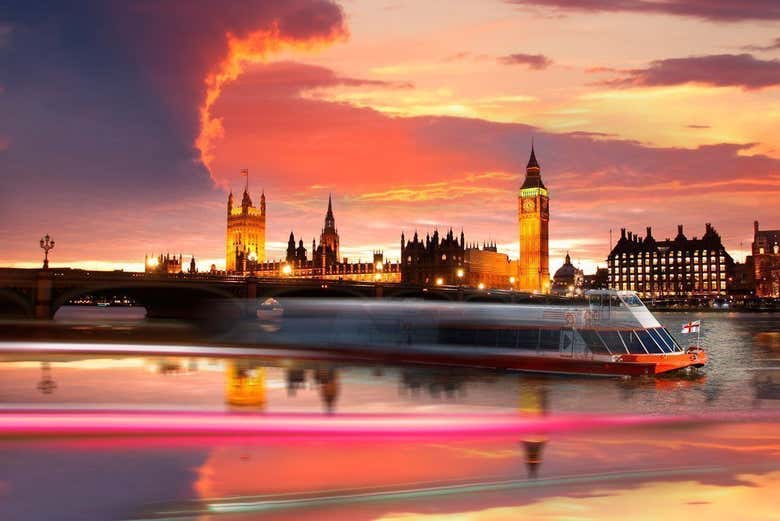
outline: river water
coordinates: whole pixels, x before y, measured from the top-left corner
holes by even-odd
[[[79,410],[137,423],[139,412],[155,415],[147,425],[152,432],[170,417],[199,428],[239,417],[283,425],[291,418],[308,422],[296,436],[203,434],[105,435],[96,427],[93,435],[0,437],[0,519],[319,519],[564,519],[685,519],[699,515],[714,519],[780,519],[780,424],[775,413],[780,412],[780,314],[703,313],[699,314],[655,313],[682,345],[691,344],[695,337],[679,334],[681,323],[702,320],[701,344],[709,354],[709,366],[696,372],[648,379],[548,377],[529,374],[413,366],[383,366],[297,360],[292,352],[288,358],[110,355],[86,352],[76,355],[0,354],[0,424],[19,412],[65,421],[63,414]],[[84,322],[85,339],[95,328],[121,332],[146,325],[141,310],[88,309],[64,311],[47,335],[56,340],[58,328]],[[491,415],[477,435],[459,432],[461,422],[487,414],[533,421],[573,418],[535,432],[508,436],[491,432]],[[388,432],[413,420],[421,425],[442,419],[454,429],[449,433],[398,436]],[[626,428],[589,429],[588,422],[625,417]],[[321,435],[333,426],[355,434],[347,438]],[[664,418],[664,425],[646,427],[634,423],[648,417]],[[696,418],[679,426],[676,419]]]

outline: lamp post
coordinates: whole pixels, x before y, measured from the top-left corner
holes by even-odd
[[[43,265],[43,269],[48,269],[49,265],[48,258],[48,254],[50,250],[54,248],[56,242],[49,237],[48,233],[45,237],[40,240],[40,248],[43,249],[45,253]]]

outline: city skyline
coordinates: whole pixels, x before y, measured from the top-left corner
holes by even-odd
[[[342,257],[366,260],[377,248],[397,259],[400,231],[464,228],[473,239],[496,241],[498,250],[517,258],[516,200],[532,136],[551,192],[550,271],[561,265],[567,250],[587,273],[606,263],[610,230],[654,228],[660,239],[673,235],[677,223],[694,230],[711,221],[736,261],[750,250],[754,220],[776,227],[773,206],[754,203],[780,196],[780,151],[777,147],[780,15],[746,2],[718,1],[707,7],[686,0],[645,9],[541,0],[460,4],[433,30],[430,23],[441,5],[394,2],[337,3],[303,0],[215,11],[200,3],[186,7],[194,29],[186,36],[169,30],[176,14],[168,7],[108,3],[85,14],[49,8],[46,15],[23,5],[0,15],[0,108],[10,116],[0,123],[0,265],[39,266],[38,238],[49,232],[57,240],[51,266],[143,270],[143,254],[164,251],[194,254],[199,262],[224,264],[224,203],[231,186],[236,194],[245,183],[239,172],[248,167],[253,200],[264,190],[268,198],[267,258],[283,259],[290,230],[306,239],[319,232],[326,195],[332,191],[339,218]],[[626,41],[625,50],[609,44]]]

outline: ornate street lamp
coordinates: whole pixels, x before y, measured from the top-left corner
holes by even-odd
[[[48,269],[49,265],[48,258],[48,254],[50,250],[54,248],[56,242],[49,237],[48,233],[45,237],[40,240],[40,248],[43,249],[45,253],[43,265],[43,269]]]

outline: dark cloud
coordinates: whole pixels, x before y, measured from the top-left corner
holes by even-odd
[[[754,51],[767,51],[776,50],[780,49],[780,36],[771,43],[763,46],[759,45],[751,45],[743,46],[743,50]]]
[[[694,124],[690,124],[686,125],[686,128],[695,129],[710,129],[711,127],[710,125]]]
[[[261,30],[272,33],[274,38],[311,45],[345,36],[345,15],[337,4],[328,0],[230,0],[217,3],[205,0],[182,2],[124,1],[44,2],[27,0],[5,3],[0,11],[0,127],[0,142],[6,146],[0,153],[0,231],[54,224],[53,211],[68,215],[68,222],[84,227],[102,215],[137,215],[173,201],[211,200],[218,193],[194,143],[200,131],[200,109],[206,93],[206,77],[231,53],[228,35],[240,39]],[[44,207],[51,210],[31,213],[28,209]]]
[[[509,3],[524,6],[530,5],[551,8],[584,12],[625,12],[672,15],[698,18],[718,22],[736,22],[748,20],[780,20],[780,3],[776,0],[505,0]]]
[[[602,81],[596,84],[620,88],[666,86],[690,83],[722,87],[739,87],[746,90],[756,90],[780,85],[780,60],[764,60],[758,59],[749,54],[736,55],[724,54],[659,60],[651,62],[647,68],[619,71],[623,76]]]
[[[504,56],[498,58],[499,63],[506,65],[524,65],[531,69],[538,70],[546,69],[548,67],[553,63],[551,59],[541,54],[534,54],[517,53]]]

